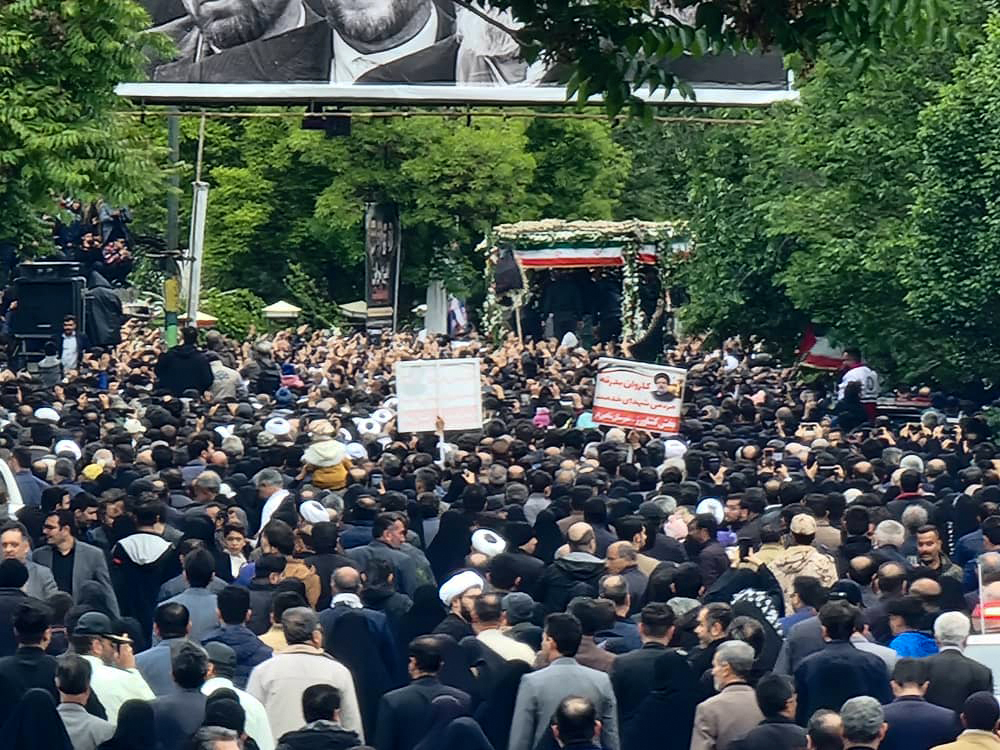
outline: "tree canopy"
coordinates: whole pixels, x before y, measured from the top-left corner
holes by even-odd
[[[694,56],[775,49],[811,62],[823,55],[833,56],[858,73],[883,51],[901,42],[939,40],[948,45],[956,34],[950,22],[951,5],[944,0],[748,0],[592,0],[588,2],[536,2],[532,0],[484,0],[485,6],[511,15],[516,22],[508,25],[529,61],[539,57],[567,69],[570,94],[582,101],[595,94],[603,95],[608,111],[615,114],[627,105],[636,113],[644,109],[633,93],[641,87],[676,89],[690,96],[691,87],[670,72],[669,63],[686,54]],[[476,0],[459,0],[460,5],[476,10]]]
[[[613,140],[608,123],[596,121],[489,117],[356,119],[349,137],[326,139],[321,132],[301,130],[299,120],[258,118],[208,122],[204,177],[212,186],[208,205],[204,278],[207,285],[223,288],[248,288],[268,300],[287,295],[308,310],[313,294],[344,301],[362,296],[364,248],[361,219],[366,201],[391,201],[400,205],[403,230],[402,294],[405,302],[422,300],[422,291],[431,277],[443,279],[452,290],[472,298],[483,291],[482,260],[470,252],[493,224],[549,216],[584,219],[613,218],[630,169],[631,153]],[[185,118],[182,129],[183,184],[192,178],[197,118]],[[155,234],[162,231],[163,213],[151,201],[133,211]]]
[[[143,46],[149,41],[143,31],[150,23],[144,10],[132,0],[14,0],[0,5],[0,239],[36,237],[44,231],[36,219],[39,209],[52,209],[50,195],[130,197],[155,188],[156,159],[130,122],[113,117],[117,104],[113,89],[116,83],[139,76],[144,61]]]

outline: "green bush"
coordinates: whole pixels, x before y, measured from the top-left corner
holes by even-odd
[[[217,327],[224,334],[242,339],[247,336],[252,325],[257,330],[263,330],[265,322],[261,311],[266,303],[249,289],[241,288],[223,291],[213,288],[202,291],[200,310],[214,316],[219,320]]]

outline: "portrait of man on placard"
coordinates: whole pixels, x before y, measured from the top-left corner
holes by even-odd
[[[177,16],[154,28],[171,36],[178,48],[178,59],[157,66],[153,74],[156,81],[217,82],[295,81],[339,83],[464,83],[474,85],[505,85],[540,81],[544,70],[540,65],[529,66],[520,57],[517,42],[507,33],[480,16],[445,0],[175,0]],[[512,16],[489,12],[507,27],[515,25]],[[160,6],[155,16],[171,12]]]

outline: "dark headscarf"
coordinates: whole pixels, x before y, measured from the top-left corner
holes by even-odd
[[[563,536],[558,526],[554,512],[546,508],[537,515],[534,527],[535,535],[538,541],[534,556],[540,559],[547,564],[552,563],[556,552],[564,542]]]
[[[106,587],[95,581],[87,581],[81,584],[80,590],[76,592],[77,606],[85,607],[89,611],[95,611],[100,612],[113,618],[114,616],[112,610],[109,591]]]
[[[426,555],[437,580],[443,582],[453,571],[463,567],[465,557],[471,549],[470,521],[468,516],[456,510],[449,510],[441,516],[438,531],[428,548]]]
[[[658,750],[689,750],[695,710],[698,699],[698,679],[687,660],[676,651],[667,651],[658,657],[654,665],[653,690],[642,702],[632,720],[621,728],[623,747],[647,747],[651,738],[657,738]],[[672,731],[664,732],[663,727],[670,727]]]
[[[410,641],[419,636],[432,633],[437,626],[446,617],[446,612],[440,600],[437,588],[429,583],[420,586],[415,590],[412,598],[413,603],[410,609],[400,617],[400,644],[405,647]]]
[[[0,734],[3,738],[3,747],[7,750],[73,750],[72,744],[62,721],[57,711],[54,699],[48,691],[40,688],[34,688],[26,692],[0,730]]]
[[[99,746],[97,750],[144,750],[154,744],[155,737],[153,730],[153,711],[149,703],[143,700],[133,699],[123,703],[118,713],[117,724],[114,736]]]
[[[437,747],[441,750],[495,750],[475,720],[467,717],[459,717],[450,723],[444,733],[443,741]]]
[[[446,729],[453,720],[466,714],[465,708],[459,700],[451,695],[439,695],[432,700],[430,708],[431,720],[431,725],[424,737],[414,748],[414,750],[436,750],[443,741]]]
[[[669,563],[660,563],[649,575],[642,600],[642,605],[655,602],[665,602],[674,597],[671,587],[677,571],[677,566]]]
[[[497,673],[492,691],[479,706],[476,711],[475,716],[485,734],[496,750],[507,750],[511,724],[513,717],[517,694],[521,679],[526,674],[531,672],[531,666],[520,660],[515,659],[507,662]]]
[[[372,636],[366,617],[358,610],[351,610],[338,617],[325,637],[325,649],[349,669],[354,678],[358,702],[366,736],[374,738],[376,731],[376,719],[381,696],[396,687],[388,670],[382,659],[372,656],[380,653],[378,644]]]

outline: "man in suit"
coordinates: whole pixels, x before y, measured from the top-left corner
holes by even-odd
[[[448,695],[457,699],[466,711],[470,709],[471,698],[466,692],[440,684],[437,676],[442,663],[442,646],[439,638],[434,636],[422,636],[413,640],[409,645],[408,671],[412,682],[407,686],[388,692],[382,697],[378,712],[378,719],[374,745],[377,750],[412,750],[427,734],[433,720],[432,701],[439,696]]]
[[[934,624],[934,633],[940,652],[926,658],[928,687],[925,697],[928,702],[957,712],[961,711],[966,698],[974,693],[982,691],[993,692],[993,675],[989,668],[967,657],[962,653],[971,628],[969,618],[961,612],[947,612],[938,616]]]
[[[114,616],[120,616],[104,553],[99,548],[77,540],[74,536],[75,521],[71,510],[55,510],[46,516],[42,530],[48,544],[35,550],[32,555],[33,561],[50,569],[59,589],[77,598],[84,582],[93,581],[106,590],[108,602]]]
[[[796,708],[794,686],[792,681],[787,675],[773,674],[765,674],[754,687],[757,704],[764,716],[762,722],[734,745],[734,750],[801,750],[806,747],[807,737],[805,730],[797,725],[794,720]]]
[[[154,637],[159,642],[135,656],[136,666],[150,688],[157,697],[176,691],[176,684],[172,678],[171,650],[176,644],[188,637],[190,630],[190,622],[188,610],[181,604],[173,602],[161,604],[154,613]]]
[[[885,719],[889,726],[881,746],[881,750],[926,750],[953,740],[957,737],[961,729],[956,713],[949,709],[929,703],[924,698],[927,688],[927,666],[924,659],[900,659],[892,673],[892,690],[896,700],[884,708]]]
[[[602,724],[598,718],[594,704],[585,697],[571,696],[561,701],[552,720],[552,733],[560,747],[576,750],[601,750],[600,739]]]
[[[960,717],[964,730],[955,742],[939,746],[936,750],[1000,750],[1000,740],[996,733],[998,722],[1000,718],[1000,706],[992,693],[983,691],[975,693],[967,698],[963,705]]]
[[[619,722],[623,735],[627,735],[626,726],[653,688],[654,669],[657,658],[665,653],[674,633],[675,614],[666,603],[657,602],[645,605],[640,614],[639,633],[643,644],[640,649],[617,656],[610,669],[610,680],[617,699]]]
[[[200,645],[187,641],[181,641],[172,651],[171,659],[172,675],[178,689],[173,693],[155,698],[150,704],[154,715],[154,730],[158,750],[184,750],[190,738],[202,724],[205,716],[206,696],[200,691],[208,672],[208,655]]]
[[[582,630],[579,622],[572,614],[556,613],[546,617],[542,648],[549,666],[522,677],[518,690],[510,735],[509,750],[532,750],[549,731],[549,721],[563,699],[573,695],[589,699],[595,706],[602,725],[601,746],[607,750],[619,750],[616,701],[609,678],[605,673],[582,666],[573,658],[581,642]]]
[[[803,725],[816,710],[823,708],[836,710],[848,699],[862,695],[873,696],[885,704],[891,700],[888,672],[884,662],[876,656],[857,649],[849,642],[860,614],[858,609],[844,601],[832,601],[822,607],[819,617],[827,643],[823,650],[813,654],[804,659],[794,673],[798,702],[797,721]]]
[[[333,644],[329,641],[336,622],[347,613],[354,612],[362,615],[374,642],[378,644],[380,656],[387,674],[398,680],[394,683],[398,685],[403,683],[399,661],[399,653],[387,618],[385,614],[364,607],[361,600],[362,581],[359,570],[346,566],[335,569],[332,578],[332,595],[331,606],[320,613],[320,621],[324,634],[324,647],[327,652],[334,656]]]
[[[4,723],[25,693],[31,688],[42,688],[51,692],[54,700],[58,699],[55,686],[56,659],[44,653],[51,636],[49,611],[43,604],[29,600],[13,613],[13,630],[18,643],[17,651],[12,655],[0,659],[0,726]]]
[[[757,703],[754,690],[748,683],[755,659],[754,650],[749,644],[741,641],[726,641],[719,646],[713,658],[712,675],[714,684],[718,694],[699,704],[696,709],[690,750],[727,750],[738,740],[745,736],[764,719]]]
[[[77,330],[77,322],[74,315],[65,315],[63,325],[63,334],[56,339],[58,354],[64,374],[72,370],[78,370],[84,352],[91,347],[88,338]]]
[[[43,600],[56,593],[58,589],[50,570],[30,560],[30,549],[29,534],[23,524],[16,522],[10,522],[0,530],[0,550],[4,559],[17,559],[26,566],[28,573],[28,580],[23,589],[28,596]]]
[[[57,709],[75,750],[91,750],[112,737],[115,732],[115,726],[109,722],[88,713],[86,707],[90,694],[91,666],[85,659],[75,654],[68,654],[59,659],[55,681],[61,699]]]
[[[215,562],[211,553],[204,549],[195,549],[184,558],[184,574],[189,584],[189,588],[164,602],[182,604],[188,611],[190,618],[190,637],[199,642],[219,625],[217,595],[206,588],[214,576]]]
[[[365,569],[372,558],[386,559],[393,566],[397,589],[401,592],[411,597],[419,583],[416,560],[400,549],[406,539],[406,525],[402,517],[398,513],[380,513],[376,518],[372,528],[372,539],[367,545],[347,550],[347,556],[352,559],[359,569]]]
[[[323,3],[327,18],[310,18],[311,22],[270,38],[260,38],[205,57],[201,62],[166,67],[157,71],[156,80],[203,82],[266,81],[317,81],[347,84],[356,82],[421,83],[454,83],[456,76],[459,42],[455,33],[454,9],[450,4],[436,0],[387,0],[378,4],[358,0],[327,0]]]

